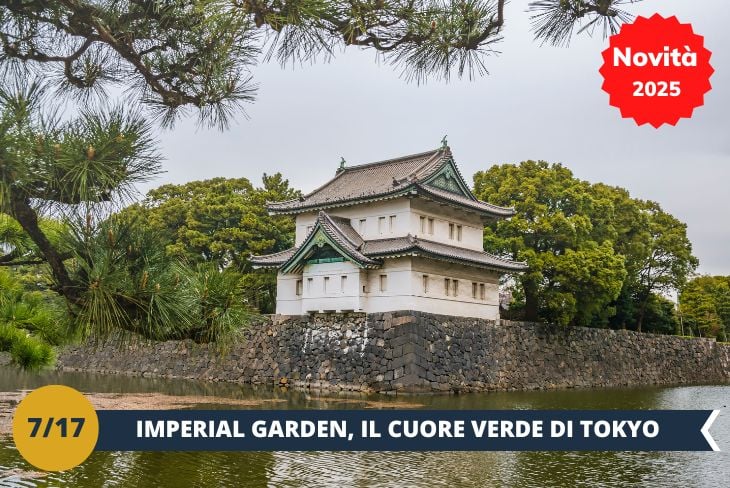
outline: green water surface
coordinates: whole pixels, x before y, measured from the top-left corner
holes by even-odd
[[[730,487],[730,415],[726,414],[730,399],[730,385],[682,387],[487,393],[443,396],[323,396],[301,392],[177,380],[166,380],[69,373],[24,374],[13,368],[3,366],[0,370],[0,393],[39,387],[44,384],[66,384],[85,392],[134,393],[163,393],[171,395],[201,395],[253,400],[274,398],[279,400],[248,408],[317,409],[365,408],[379,405],[359,402],[411,402],[432,409],[723,409],[711,431],[723,452],[667,452],[653,453],[631,452],[603,453],[555,452],[308,452],[196,453],[96,452],[81,466],[62,474],[25,474],[18,478],[13,473],[33,471],[20,457],[7,436],[0,438],[0,487],[62,486],[67,487],[303,487],[313,486],[350,487],[468,487],[627,486]],[[246,408],[238,406],[225,406],[220,408]]]

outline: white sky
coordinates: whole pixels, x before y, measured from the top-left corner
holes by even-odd
[[[247,109],[250,119],[239,119],[229,131],[197,130],[194,120],[183,121],[161,135],[166,174],[143,188],[215,177],[246,177],[258,185],[262,173],[282,172],[294,187],[308,192],[332,176],[342,155],[353,165],[435,148],[446,133],[458,165],[466,177],[493,164],[535,159],[564,163],[581,179],[626,187],[636,197],[655,200],[689,226],[689,233],[703,273],[730,275],[730,220],[728,213],[730,174],[730,74],[730,10],[724,1],[648,0],[626,8],[637,14],[677,15],[681,22],[692,22],[695,32],[705,36],[705,46],[712,51],[713,87],[691,119],[681,119],[677,126],[639,127],[630,119],[621,119],[618,109],[608,106],[608,95],[601,90],[601,53],[609,41],[584,35],[574,38],[569,48],[542,47],[531,39],[525,1],[513,1],[506,9],[505,39],[498,47],[502,54],[486,60],[490,75],[473,81],[431,82],[422,87],[404,82],[395,69],[375,62],[374,52],[349,49],[329,63],[283,69],[275,63],[261,65],[252,72],[261,86],[257,101]]]

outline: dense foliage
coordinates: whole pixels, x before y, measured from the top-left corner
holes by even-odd
[[[468,0],[437,2],[429,0],[84,0],[9,0],[0,4],[0,65],[10,74],[24,78],[30,70],[67,93],[83,97],[105,95],[107,87],[122,85],[135,101],[141,100],[170,125],[181,111],[195,107],[202,123],[226,127],[232,114],[255,97],[256,87],[249,72],[260,59],[276,58],[281,64],[327,59],[346,45],[374,50],[381,59],[398,67],[405,77],[421,81],[431,76],[486,74],[485,57],[495,53],[494,45],[503,38],[506,0]],[[542,0],[528,3],[536,39],[555,44],[567,43],[576,27],[592,32],[598,28],[605,35],[616,32],[622,22],[632,19],[620,6],[637,0]]]
[[[151,128],[139,115],[119,109],[83,112],[77,117],[63,122],[55,117],[41,87],[31,84],[0,89],[0,212],[3,216],[0,264],[9,266],[39,262],[48,264],[53,281],[53,289],[65,298],[72,328],[84,335],[127,331],[158,339],[173,338],[191,338],[197,341],[211,341],[221,338],[245,324],[251,315],[244,303],[237,299],[240,276],[233,270],[222,270],[213,265],[187,265],[166,252],[164,239],[129,216],[110,213],[134,193],[134,184],[147,179],[159,172],[159,159],[149,134]]]
[[[168,255],[177,257],[189,264],[210,263],[219,269],[235,270],[242,274],[241,281],[242,299],[262,313],[273,313],[275,305],[276,277],[274,272],[253,271],[248,259],[252,255],[266,254],[285,250],[293,245],[294,222],[291,217],[270,217],[265,206],[266,202],[293,199],[301,193],[290,188],[287,181],[278,173],[273,175],[263,175],[262,187],[256,188],[245,178],[234,179],[216,178],[211,180],[190,182],[182,185],[165,185],[150,191],[142,202],[126,209],[125,213],[136,216],[146,227],[155,231],[164,245]]]
[[[51,345],[61,342],[65,327],[47,325],[63,309],[71,332],[84,335],[128,331],[159,339],[183,337],[205,342],[229,337],[259,311],[273,311],[275,275],[251,270],[248,255],[280,251],[293,243],[293,221],[267,216],[264,203],[298,196],[280,174],[264,175],[263,186],[256,189],[247,179],[221,179],[164,186],[149,193],[143,202],[117,213],[134,196],[135,186],[161,170],[148,117],[133,110],[141,103],[169,126],[187,109],[195,109],[202,123],[225,128],[233,114],[256,95],[250,69],[260,60],[274,57],[284,63],[326,58],[348,44],[370,49],[414,80],[486,73],[484,61],[505,31],[505,0],[424,1],[420,0],[289,0],[269,2],[242,0],[10,0],[0,4],[0,70],[4,84],[0,89],[0,267],[13,267],[0,276],[0,350],[10,350],[16,362],[33,368],[51,360]],[[725,338],[728,324],[727,278],[702,277],[686,282],[697,266],[684,225],[656,203],[634,199],[623,189],[578,180],[564,166],[528,161],[520,164],[496,166],[475,175],[475,192],[481,199],[518,209],[515,218],[490,224],[485,233],[486,248],[529,263],[531,270],[509,281],[516,301],[511,311],[525,318],[577,325],[625,327],[668,333],[675,331]],[[611,33],[632,17],[620,7],[633,0],[541,0],[528,3],[537,40],[565,45],[576,29]],[[127,94],[130,110],[103,105],[109,87]],[[681,323],[664,295],[681,289]],[[60,108],[72,100],[80,103],[76,116],[61,118]],[[64,308],[42,291],[47,288],[64,298]],[[40,265],[42,272],[27,270]]]
[[[490,224],[485,230],[485,247],[529,264],[531,270],[515,278],[515,309],[523,318],[575,325],[625,327],[655,331],[673,332],[663,299],[657,295],[679,289],[698,264],[686,234],[686,225],[662,210],[657,203],[631,198],[625,190],[601,184],[592,185],[576,178],[563,165],[526,161],[519,164],[495,166],[474,176],[475,192],[479,198],[496,204],[515,207],[517,215],[511,219]],[[656,321],[644,324],[648,316]]]
[[[0,352],[5,351],[10,352],[13,361],[25,369],[37,369],[51,364],[55,356],[53,346],[60,345],[68,339],[68,333],[65,312],[62,305],[54,294],[37,291],[27,291],[19,279],[8,270],[0,268]]]
[[[730,276],[699,276],[689,281],[683,288],[679,298],[680,308],[682,319],[682,334],[695,335],[706,337],[716,337],[720,340],[727,341],[730,336]]]

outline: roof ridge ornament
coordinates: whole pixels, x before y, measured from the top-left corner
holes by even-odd
[[[345,170],[346,168],[346,161],[344,157],[342,156],[341,155],[341,160],[339,164],[339,166],[337,170],[337,173],[339,173]]]
[[[441,141],[441,149],[447,149],[448,147],[447,135],[444,135],[444,136]]]

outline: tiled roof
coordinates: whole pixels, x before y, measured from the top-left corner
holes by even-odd
[[[453,159],[450,149],[446,146],[439,149],[388,160],[343,168],[337,172],[334,178],[310,193],[300,198],[281,202],[268,203],[267,207],[270,212],[277,214],[297,213],[353,204],[358,202],[389,198],[408,193],[419,194],[419,188],[432,197],[479,212],[499,217],[514,215],[513,209],[500,207],[479,201],[471,194],[471,198],[434,187],[421,184]]]
[[[429,185],[424,185],[416,182],[415,186],[427,195],[440,199],[447,200],[460,204],[460,205],[504,217],[509,217],[515,214],[515,211],[511,208],[502,207],[478,200],[472,200],[458,194]]]
[[[363,266],[376,266],[382,263],[363,254],[360,249],[366,241],[351,227],[349,219],[329,215],[324,212],[320,211],[313,227],[301,246],[289,249],[285,251],[269,255],[257,256],[251,256],[250,261],[255,267],[278,267],[287,264],[290,260],[295,259],[299,249],[307,247],[315,234],[320,230],[324,232],[348,256]]]
[[[287,265],[292,259],[296,260],[296,254],[302,247],[306,247],[313,236],[320,228],[357,262],[365,266],[380,265],[383,258],[407,254],[411,254],[510,272],[526,271],[527,267],[525,263],[512,261],[484,252],[417,238],[410,235],[403,237],[365,241],[350,224],[348,219],[331,216],[320,210],[314,227],[301,246],[271,255],[251,257],[251,263],[258,267],[278,267]]]
[[[359,249],[365,241],[355,229],[350,225],[350,219],[330,215],[321,210],[317,218],[321,218],[326,225],[331,227],[338,233],[342,235],[342,238],[346,239],[353,248]]]
[[[369,265],[375,265],[380,264],[378,261],[371,259],[360,251],[361,248],[365,242],[361,237],[351,226],[348,219],[330,216],[324,212],[320,211],[312,233],[316,232],[317,225],[321,226],[327,235],[334,240],[349,254],[359,263]]]
[[[279,252],[267,255],[253,256],[250,257],[250,262],[256,267],[277,267],[283,264],[293,256],[297,249],[297,247],[292,247],[292,248]]]
[[[505,271],[524,271],[528,269],[527,265],[522,262],[517,262],[502,258],[483,251],[473,250],[418,238],[409,235],[405,237],[367,241],[363,247],[362,252],[368,256],[375,258],[384,257],[408,253],[430,257],[469,263]]]

